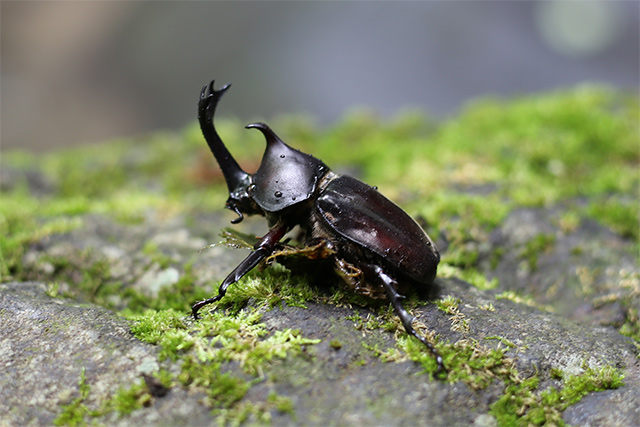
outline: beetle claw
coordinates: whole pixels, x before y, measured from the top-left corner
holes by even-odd
[[[237,224],[243,221],[244,217],[243,213],[233,199],[230,198],[226,203],[225,206],[226,208],[231,210],[235,212],[238,216],[238,217],[232,220],[231,221],[232,224]]]
[[[243,221],[244,217],[242,213],[236,206],[233,210],[234,210],[237,215],[238,213],[238,217],[232,220],[231,221],[232,224],[237,224]]]

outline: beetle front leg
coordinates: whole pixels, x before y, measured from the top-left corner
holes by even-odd
[[[219,288],[218,295],[198,302],[192,306],[192,314],[195,320],[198,318],[198,311],[206,305],[216,302],[223,298],[226,293],[227,289],[231,284],[235,283],[255,267],[263,260],[272,253],[276,245],[288,230],[288,227],[282,224],[279,224],[274,227],[258,242],[254,246],[254,251],[246,258],[224,279]]]
[[[396,289],[398,284],[397,281],[385,273],[381,267],[376,265],[366,265],[365,270],[375,274],[385,290],[387,296],[401,320],[406,332],[418,339],[427,347],[434,356],[437,364],[436,374],[445,370],[442,357],[435,348],[433,344],[428,341],[416,332],[412,325],[414,318],[401,306],[400,299],[404,297],[398,293]]]

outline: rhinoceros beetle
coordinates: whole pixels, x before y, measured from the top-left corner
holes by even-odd
[[[324,258],[333,263],[334,270],[344,281],[347,288],[356,293],[373,298],[387,298],[392,304],[406,331],[422,342],[435,356],[439,371],[444,370],[442,358],[431,343],[417,333],[412,325],[413,318],[401,305],[401,289],[418,290],[427,288],[434,280],[440,255],[433,241],[410,216],[372,187],[352,177],[334,173],[321,160],[292,148],[283,142],[265,123],[248,124],[246,128],[259,130],[266,138],[266,149],[259,169],[252,175],[242,170],[223,143],[214,126],[213,118],[218,102],[231,85],[215,90],[213,80],[202,88],[198,105],[198,118],[205,140],[221,168],[229,190],[226,207],[239,216],[230,222],[237,224],[243,220],[243,215],[265,215],[270,229],[254,246],[252,252],[222,281],[217,295],[193,304],[192,314],[195,319],[201,308],[223,298],[227,289],[264,260],[278,255],[285,234],[298,225],[303,230],[304,244],[315,254],[315,258]]]

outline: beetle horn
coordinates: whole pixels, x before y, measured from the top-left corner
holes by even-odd
[[[285,144],[275,133],[269,126],[264,123],[255,123],[249,124],[244,127],[247,129],[252,129],[254,128],[260,130],[263,134],[266,140],[268,146],[272,146],[274,144]]]
[[[250,176],[241,169],[239,165],[230,153],[219,136],[214,126],[213,119],[217,105],[221,97],[230,86],[230,83],[217,90],[214,89],[214,81],[211,81],[209,85],[205,85],[202,89],[198,106],[198,118],[202,132],[210,149],[222,170],[225,179],[231,193]]]
[[[229,197],[226,203],[226,207],[236,212],[240,216],[231,222],[234,223],[240,222],[243,218],[242,212],[251,214],[257,212],[251,205],[248,200],[247,189],[251,182],[251,175],[242,170],[239,165],[228,150],[216,131],[213,121],[213,119],[218,102],[222,96],[230,86],[230,83],[217,90],[214,89],[214,82],[213,80],[202,88],[198,105],[198,117],[201,129],[207,143],[210,149],[217,161],[222,171],[229,190]]]

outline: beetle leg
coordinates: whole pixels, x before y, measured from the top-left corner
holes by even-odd
[[[259,242],[254,245],[254,251],[246,258],[224,279],[219,288],[218,295],[198,302],[192,306],[192,314],[195,320],[198,318],[198,311],[204,306],[218,301],[224,297],[227,289],[231,284],[235,283],[255,267],[263,260],[272,253],[277,243],[284,235],[289,228],[283,224],[279,224],[269,230],[269,231]]]
[[[398,282],[384,272],[380,266],[367,265],[365,269],[371,270],[377,277],[384,288],[387,296],[401,320],[406,332],[418,339],[429,349],[436,359],[437,367],[436,373],[447,370],[444,367],[442,357],[430,342],[416,332],[412,325],[414,319],[402,306],[400,300],[403,296],[398,293],[396,289]]]
[[[286,246],[287,241],[284,242],[285,246],[281,250],[275,251],[271,254],[267,260],[267,262],[272,261],[280,257],[285,257],[302,258],[312,260],[321,260],[329,258],[336,253],[334,246],[330,241],[324,238],[314,238],[302,247]]]
[[[359,295],[363,295],[368,297],[372,297],[369,287],[366,286],[366,282],[362,271],[354,265],[336,257],[334,267],[334,271],[342,280],[347,289]]]

